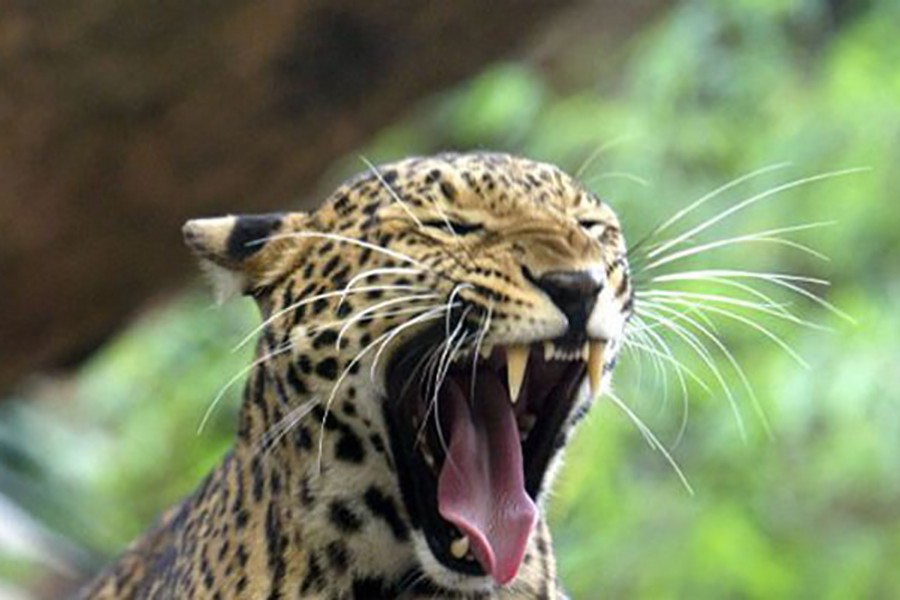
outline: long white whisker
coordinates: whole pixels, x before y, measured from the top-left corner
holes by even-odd
[[[290,411],[277,423],[272,426],[260,439],[258,443],[259,447],[265,451],[269,451],[277,445],[279,441],[318,405],[317,398],[313,397],[304,401]]]
[[[793,283],[798,282],[826,286],[830,283],[826,280],[809,277],[788,274],[726,269],[707,269],[668,274],[654,277],[650,281],[654,283],[695,280],[700,281],[711,277],[728,279],[733,278],[739,278],[759,279],[790,290],[806,298],[824,308],[833,314],[852,324],[856,323],[855,319],[817,295]]]
[[[264,355],[255,360],[242,369],[225,383],[220,389],[208,407],[203,416],[197,430],[197,435],[201,434],[216,407],[222,399],[227,391],[231,386],[255,368],[274,357],[289,351],[293,348],[292,344],[287,343]]]
[[[665,339],[658,333],[650,329],[639,315],[634,315],[633,320],[638,323],[641,330],[627,333],[625,340],[626,346],[630,343],[633,347],[644,350],[653,355],[662,368],[666,363],[677,371],[681,369],[688,373],[692,379],[708,392],[710,391],[706,384],[681,362],[677,360]],[[637,340],[629,340],[627,336],[634,336]]]
[[[269,236],[248,242],[247,245],[260,244],[281,239],[296,239],[311,238],[326,239],[346,243],[368,249],[374,252],[382,254],[403,262],[413,264],[423,269],[428,269],[427,265],[405,254],[395,251],[361,240],[337,234],[320,232],[304,231],[299,231]]]
[[[655,228],[651,235],[658,235],[707,202],[722,193],[748,180],[761,175],[786,168],[791,164],[786,162],[766,166],[729,181],[703,196],[689,205],[677,212],[665,222],[659,226]]]
[[[318,300],[347,295],[346,293],[360,294],[372,291],[394,291],[398,290],[411,291],[421,291],[431,289],[422,286],[402,285],[381,285],[377,286],[368,286],[357,288],[349,292],[346,290],[323,292],[300,300],[289,305],[275,312],[254,328],[232,348],[232,352],[237,351],[248,343],[260,332],[280,317],[303,306],[316,302]]]
[[[384,350],[391,341],[404,330],[416,325],[421,322],[435,318],[445,311],[452,309],[456,305],[441,305],[435,308],[426,307],[422,310],[427,310],[428,312],[413,319],[392,330],[391,334],[382,344],[379,348],[374,357],[370,372],[370,378],[374,380],[376,366]]]
[[[429,294],[409,295],[382,301],[362,309],[353,314],[341,328],[335,341],[335,349],[339,350],[343,338],[347,331],[355,324],[369,315],[385,307],[401,303],[409,303],[433,299],[439,297],[439,294]]]
[[[834,225],[835,221],[827,221],[791,226],[756,232],[719,240],[671,253],[645,266],[641,270],[645,272],[684,258],[727,246],[750,242],[774,243],[784,245],[798,250],[825,261],[829,260],[827,256],[805,245],[792,240],[775,237],[780,234],[800,231]]]
[[[774,310],[790,317],[799,318],[786,308],[791,303],[778,303],[769,295],[760,291],[754,287],[734,280],[711,277],[703,280],[723,286],[735,288],[753,297],[757,298]],[[828,331],[833,329],[823,326],[818,326]]]
[[[653,433],[631,409],[615,394],[608,390],[606,394],[617,408],[624,412],[631,422],[635,425],[650,447],[663,455],[665,459],[673,469],[681,482],[690,495],[694,495],[694,491],[680,467],[662,443],[656,437]]]
[[[638,361],[637,365],[639,370],[638,385],[638,389],[642,388],[643,380],[643,366],[642,362],[645,357],[651,359],[656,379],[656,383],[662,387],[663,393],[663,405],[667,403],[668,396],[667,383],[667,376],[665,371],[665,367],[659,357],[651,353],[640,353],[636,353]],[[634,338],[637,342],[641,342],[647,347],[651,347],[655,346],[655,342],[648,334],[648,332],[640,329],[634,325],[631,325],[628,333],[625,338],[624,345],[629,348],[629,337]],[[637,325],[643,324],[643,320],[637,315],[633,315],[631,322]]]
[[[590,154],[574,172],[574,178],[580,180],[585,171],[605,152],[617,146],[632,140],[639,136],[635,134],[626,134],[617,137],[601,145]]]
[[[435,385],[432,412],[439,441],[443,450],[447,455],[447,460],[456,468],[449,454],[449,448],[442,429],[440,423],[439,391],[445,380],[450,367],[454,361],[464,343],[473,336],[465,334],[462,330],[459,341],[453,347],[448,357],[444,363],[442,371],[439,376],[439,380]],[[426,416],[422,423],[427,423],[428,414],[426,411]],[[463,326],[461,321],[460,326]]]
[[[472,284],[464,283],[455,285],[448,297],[447,305],[449,306],[455,304],[455,298],[462,290],[473,288]],[[452,313],[449,309],[445,317],[445,335],[449,336],[450,332],[450,321]]]
[[[730,352],[712,332],[684,314],[665,306],[644,300],[635,304],[636,308],[640,306],[640,314],[666,325],[666,329],[681,338],[699,357],[716,379],[725,394],[735,418],[742,439],[747,439],[745,426],[735,398],[732,391],[708,350],[696,335],[691,331],[677,323],[677,320],[684,320],[690,322],[720,349],[727,358],[731,356],[730,363],[733,358]],[[672,319],[664,316],[658,312],[660,310],[670,313],[675,313],[676,317]]]
[[[783,305],[773,304],[768,305],[717,294],[688,292],[684,291],[664,290],[646,290],[637,292],[635,297],[652,298],[674,298],[686,301],[698,300],[735,306],[769,315],[781,320],[787,321],[813,329],[828,332],[828,328],[798,317],[783,309]],[[697,307],[707,307],[705,303],[698,303]]]
[[[754,195],[732,206],[713,217],[694,227],[670,240],[648,253],[648,258],[652,258],[687,239],[693,237],[726,218],[764,199],[790,189],[814,182],[869,170],[864,168],[853,168],[830,172],[791,181]]]
[[[585,180],[583,185],[590,186],[604,179],[623,179],[637,184],[643,187],[650,187],[650,182],[644,178],[638,176],[628,172],[614,171],[609,171],[611,172],[600,173]]]
[[[688,392],[684,374],[685,373],[706,392],[711,395],[711,390],[701,378],[675,358],[671,348],[665,339],[655,331],[650,329],[641,332],[642,337],[651,340],[653,344],[652,350],[659,350],[658,360],[668,359],[678,378],[681,390],[682,417],[680,426],[673,444],[673,448],[679,444],[686,430],[689,416],[689,407]],[[644,326],[644,322],[639,316],[635,315],[638,324]]]
[[[366,354],[386,337],[390,335],[393,330],[389,330],[382,334],[360,350],[353,359],[349,362],[333,385],[328,399],[325,404],[325,409],[321,427],[324,430],[326,420],[330,411],[331,405],[340,387],[351,370],[362,358]],[[320,435],[319,442],[317,465],[317,471],[321,474],[321,463],[323,451],[324,439],[325,435]],[[434,317],[439,319],[439,314]]]
[[[692,303],[685,300],[674,298],[657,298],[657,302],[665,304],[684,305],[695,306],[705,311],[710,311],[722,315],[740,322],[758,331],[771,340],[781,348],[802,367],[809,369],[809,364],[788,344],[779,336],[767,328],[752,320],[732,311],[705,303]]]
[[[715,334],[684,312],[679,311],[664,303],[652,303],[656,310],[665,312],[674,315],[676,320],[683,320],[692,326],[713,343],[725,357],[734,370],[751,400],[752,405],[767,435],[771,437],[771,427],[753,388],[745,372],[736,358],[726,345]],[[691,310],[699,310],[702,315],[702,308],[695,306]],[[733,407],[736,415],[738,415],[736,403]]]
[[[360,160],[367,166],[377,179],[388,191],[390,195],[404,210],[413,221],[421,228],[423,228],[423,224],[407,205],[405,202],[387,181],[383,177],[377,167],[365,157],[361,155],[359,155]]]
[[[383,268],[377,268],[368,270],[358,274],[351,278],[343,290],[344,294],[341,298],[340,305],[344,302],[347,294],[350,293],[354,285],[361,280],[386,274],[394,274],[398,275],[409,274],[417,274],[422,272],[421,269],[405,267],[387,267]],[[428,289],[421,286],[417,286],[423,289]]]
[[[493,311],[494,304],[491,300],[481,324],[473,353],[472,369],[470,391],[470,397],[475,398],[475,387],[477,367],[477,363],[482,347],[483,341],[489,330]]]

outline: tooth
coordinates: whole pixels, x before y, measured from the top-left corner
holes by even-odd
[[[479,353],[481,358],[486,360],[489,359],[492,352],[492,348],[491,348],[486,345],[482,345],[479,349]]]
[[[604,342],[597,340],[591,340],[589,343],[589,353],[587,363],[587,368],[591,391],[592,396],[599,394],[600,390],[604,358],[603,360]]]
[[[587,362],[589,358],[590,354],[590,344],[586,341],[581,350],[580,357],[582,361]]]
[[[453,556],[458,559],[463,559],[469,550],[470,544],[468,536],[463,536],[453,541],[450,546],[450,551]]]
[[[506,347],[507,365],[508,387],[511,401],[514,405],[517,402],[526,369],[529,351],[529,346],[521,344],[516,344]]]
[[[549,341],[545,341],[543,345],[544,351],[544,361],[551,361],[554,351],[554,344]]]
[[[429,449],[425,446],[422,451],[423,458],[428,466],[433,469],[435,466],[435,460]]]

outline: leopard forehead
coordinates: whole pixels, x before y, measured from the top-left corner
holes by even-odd
[[[414,216],[420,221],[448,220],[499,228],[531,219],[560,228],[574,227],[572,218],[585,217],[618,229],[619,224],[614,212],[577,181],[553,165],[506,154],[486,153],[469,153],[410,158],[373,169],[354,178],[339,187],[317,213],[323,225],[366,232],[381,228],[388,232],[396,232],[391,222],[401,220],[403,215]],[[370,217],[376,215],[382,218],[359,218],[359,211]]]

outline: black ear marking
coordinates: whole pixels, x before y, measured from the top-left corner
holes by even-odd
[[[267,214],[238,216],[227,239],[226,246],[226,252],[231,259],[239,261],[248,258],[261,250],[265,244],[265,239],[280,228],[282,224],[284,213],[271,213]]]

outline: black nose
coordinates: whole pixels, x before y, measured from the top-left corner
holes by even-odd
[[[599,293],[603,287],[603,283],[590,273],[585,271],[553,271],[544,274],[535,281],[536,285],[546,292],[553,302],[566,316],[569,321],[569,333],[584,332],[589,317],[595,305]]]

